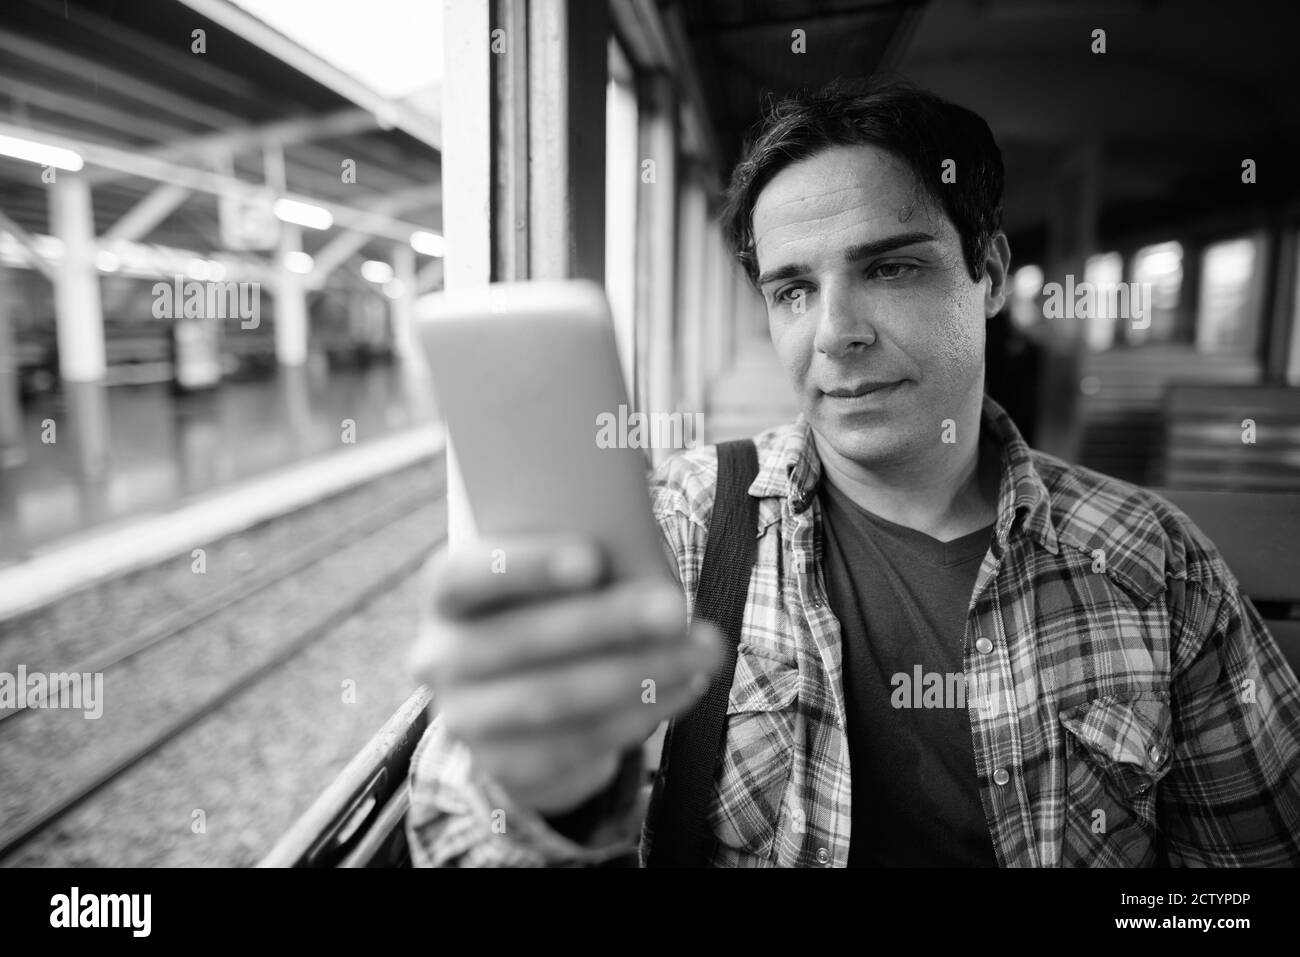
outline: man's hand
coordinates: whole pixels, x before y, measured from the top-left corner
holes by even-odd
[[[448,732],[469,746],[475,765],[501,784],[517,802],[547,816],[575,808],[610,784],[627,749],[641,745],[662,721],[688,709],[702,694],[722,658],[723,638],[710,623],[699,621],[688,631],[681,587],[669,578],[608,583],[599,549],[568,537],[522,540],[504,545],[505,571],[495,572],[486,548],[471,549],[454,556],[440,552],[430,564],[419,639],[412,654],[412,669],[433,691],[435,705]]]

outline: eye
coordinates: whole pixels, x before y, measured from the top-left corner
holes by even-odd
[[[773,297],[774,302],[781,304],[791,304],[797,300],[806,298],[808,294],[808,287],[800,285],[792,285],[781,289],[776,292]]]
[[[868,271],[868,275],[890,281],[906,278],[919,268],[914,264],[899,262],[887,262],[876,265]]]

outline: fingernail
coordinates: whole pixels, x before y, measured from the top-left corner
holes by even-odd
[[[594,581],[599,571],[599,564],[593,549],[584,545],[576,544],[563,546],[551,555],[548,561],[548,569],[553,579],[561,584],[575,586],[588,584]]]

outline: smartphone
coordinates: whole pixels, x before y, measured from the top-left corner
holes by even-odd
[[[609,422],[627,422],[619,407],[630,409],[604,290],[592,281],[575,280],[504,283],[435,294],[423,300],[416,331],[430,363],[432,386],[448,429],[480,539],[532,533],[573,532],[594,539],[605,551],[615,579],[670,575],[665,544],[650,509],[646,455],[624,442],[610,442]]]

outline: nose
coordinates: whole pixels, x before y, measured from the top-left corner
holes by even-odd
[[[877,337],[869,305],[863,297],[854,295],[853,290],[832,285],[823,288],[817,307],[820,311],[814,343],[817,350],[831,357],[840,357],[858,348],[864,348],[875,343]]]

